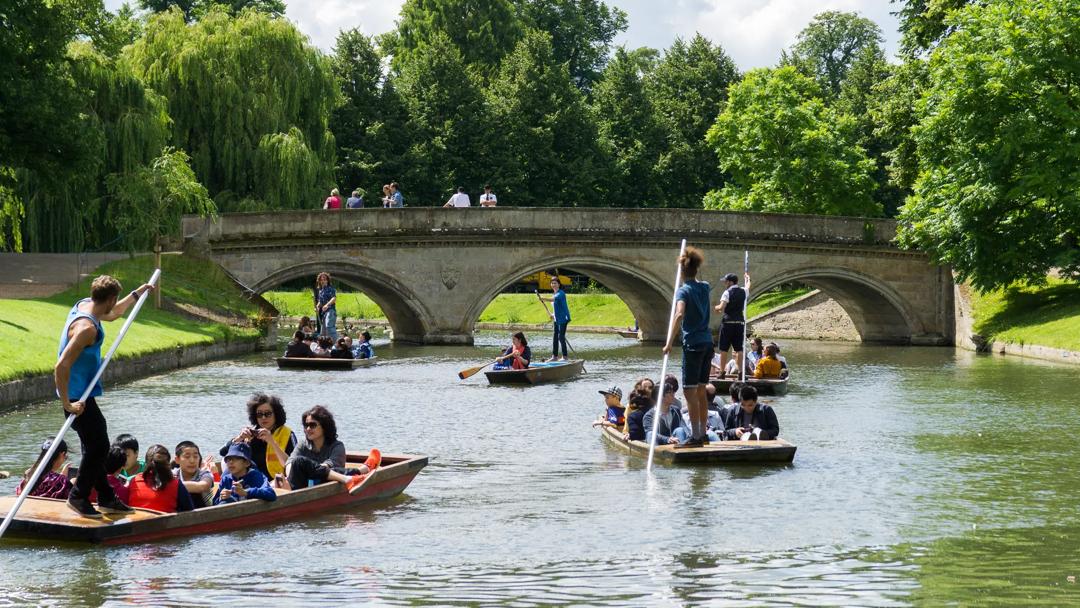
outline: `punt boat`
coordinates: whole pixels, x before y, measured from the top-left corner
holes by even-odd
[[[622,330],[618,330],[617,333],[622,337],[627,338],[640,339],[640,334],[638,330],[626,329]]]
[[[530,367],[523,370],[496,370],[486,371],[485,374],[490,384],[527,384],[532,385],[571,379],[581,374],[584,369],[584,360],[578,360],[530,363]]]
[[[790,376],[779,379],[772,379],[747,377],[744,383],[754,387],[757,391],[759,395],[764,395],[781,396],[787,394]],[[709,380],[716,388],[718,394],[723,395],[727,394],[732,383],[738,382],[738,378],[724,377],[713,377]]]
[[[671,464],[786,464],[792,462],[796,451],[796,446],[779,438],[774,440],[725,441],[711,443],[707,446],[694,448],[679,448],[669,445],[659,445],[655,448],[654,457],[656,461]],[[633,457],[648,458],[649,444],[643,441],[623,440],[623,433],[613,428],[604,426],[602,430],[602,437],[610,444]]]
[[[26,499],[4,537],[37,540],[97,543],[108,545],[138,543],[173,537],[228,531],[246,527],[275,527],[281,521],[391,498],[401,493],[428,463],[428,457],[416,455],[384,455],[380,466],[351,491],[339,482],[330,482],[297,490],[275,489],[277,500],[270,502],[254,499],[208,507],[182,513],[163,513],[146,509],[137,509],[135,513],[127,515],[104,515],[102,519],[92,519],[79,516],[67,507],[64,500],[33,497]],[[5,516],[16,500],[15,496],[0,497],[0,516]],[[346,461],[353,465],[362,464],[368,453],[349,452]]]
[[[335,370],[348,370],[374,366],[378,360],[378,356],[364,359],[345,359],[302,357],[280,357],[276,358],[279,369]]]

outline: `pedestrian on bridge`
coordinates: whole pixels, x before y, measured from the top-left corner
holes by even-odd
[[[449,200],[444,205],[444,207],[465,208],[470,207],[471,205],[470,197],[465,192],[464,187],[459,186],[455,194],[451,196]]]
[[[484,185],[484,193],[479,198],[480,207],[495,207],[497,204],[497,200],[496,196],[492,191],[492,187],[489,185]]]
[[[323,210],[340,210],[342,207],[342,202],[338,188],[331,189],[330,195],[324,202]]]

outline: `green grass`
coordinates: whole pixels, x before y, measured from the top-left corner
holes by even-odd
[[[59,333],[74,302],[88,294],[89,277],[72,289],[48,298],[27,300],[0,299],[0,381],[52,372],[56,359]],[[211,343],[225,339],[257,336],[259,330],[198,321],[179,315],[157,310],[148,302],[143,307],[116,354],[116,358],[127,358],[176,347]],[[174,301],[250,316],[257,314],[258,308],[242,299],[236,286],[213,264],[176,256],[164,256],[162,269],[163,296]],[[94,274],[111,274],[119,279],[127,292],[149,279],[154,261],[148,256],[109,263]],[[112,343],[124,322],[122,318],[105,324],[106,334],[105,351]]]
[[[772,290],[755,297],[753,301],[748,304],[747,311],[747,318],[749,319],[787,303],[812,291],[811,287],[801,287],[797,288],[784,290]]]
[[[264,298],[277,308],[281,315],[292,317],[313,316],[314,310],[311,291],[299,292],[270,291],[262,294]],[[361,293],[349,293],[339,290],[336,305],[339,317],[370,319],[386,319],[385,315],[378,306],[368,297]]]
[[[982,294],[973,291],[971,298],[974,320],[974,331],[988,340],[997,340],[1020,344],[1030,344],[1076,351],[1080,351],[1080,284],[1051,278],[1046,286],[1017,286]]]

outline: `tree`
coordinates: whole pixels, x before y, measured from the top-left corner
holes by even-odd
[[[857,132],[852,118],[827,106],[822,99],[820,89],[814,81],[789,66],[775,69],[760,69],[749,72],[741,82],[731,87],[727,106],[707,135],[707,142],[716,148],[721,167],[732,176],[722,190],[710,192],[705,199],[706,208],[733,210],[863,216],[881,216],[881,207],[872,200],[874,164],[856,142]]]
[[[488,151],[499,144],[488,137],[490,124],[479,78],[467,68],[463,58],[449,38],[437,33],[429,44],[418,50],[406,64],[397,82],[408,113],[407,131],[411,144],[407,156],[407,168],[402,183],[414,204],[440,204],[455,186],[479,187],[487,170]]]
[[[904,53],[912,57],[933,48],[953,30],[946,19],[951,11],[955,11],[972,4],[985,4],[985,1],[975,0],[892,0],[903,5],[897,13],[899,18],[902,35],[901,47]]]
[[[193,170],[222,211],[268,208],[304,208],[320,202],[332,185],[335,144],[327,123],[340,94],[328,60],[289,22],[249,9],[234,17],[219,8],[189,25],[177,9],[150,17],[144,37],[124,51],[123,60],[133,66],[134,73],[168,101],[168,111],[174,123],[172,144],[189,154]],[[280,182],[283,177],[305,180],[287,185]]]
[[[663,193],[663,206],[698,208],[707,192],[721,187],[725,181],[715,151],[705,140],[706,134],[720,113],[727,99],[729,86],[738,80],[739,73],[733,61],[719,45],[715,46],[698,33],[688,43],[678,37],[645,79],[650,100],[666,133],[667,144],[655,168],[657,184]]]
[[[618,8],[610,7],[600,0],[516,0],[527,26],[546,32],[552,37],[553,56],[556,63],[566,63],[572,80],[582,91],[589,92],[599,78],[608,59],[612,41],[620,33],[626,30],[628,23],[626,13]]]
[[[373,184],[373,174],[379,168],[379,158],[388,151],[381,149],[376,135],[382,124],[381,117],[380,90],[382,78],[382,59],[375,47],[372,39],[355,29],[339,33],[331,61],[333,73],[340,86],[343,103],[334,110],[331,125],[338,148],[337,181],[348,188]]]
[[[782,65],[794,65],[817,79],[824,92],[834,98],[840,95],[842,86],[851,67],[864,49],[881,46],[883,40],[880,28],[872,21],[855,13],[836,11],[826,11],[815,16],[811,23],[799,33],[796,43],[789,52],[783,55]]]
[[[406,0],[401,10],[396,31],[381,38],[381,44],[393,57],[393,68],[400,71],[413,60],[415,55],[434,42],[437,37],[445,36],[457,50],[466,64],[475,67],[485,76],[493,73],[500,62],[514,47],[521,34],[522,28],[518,14],[510,0]]]
[[[214,10],[223,10],[231,14],[238,14],[247,8],[275,17],[280,17],[284,15],[286,9],[284,0],[139,0],[140,6],[152,13],[163,13],[175,8],[181,11],[186,21],[193,21]]]
[[[927,62],[920,59],[909,59],[902,64],[889,67],[889,76],[875,84],[867,106],[870,122],[874,127],[874,135],[883,145],[888,162],[887,167],[890,183],[906,195],[912,192],[918,169],[916,144],[911,132],[918,121],[916,106],[927,85]]]
[[[920,121],[914,132],[919,158],[919,173],[912,196],[903,210],[900,243],[923,250],[983,291],[1018,281],[1044,281],[1049,268],[1060,267],[1065,274],[1080,275],[1080,86],[1080,14],[1073,0],[1039,0],[1025,3],[997,2],[971,6],[951,14],[947,23],[953,30],[930,56],[929,85],[918,106]]]
[[[111,175],[107,180],[108,188],[114,200],[109,209],[110,219],[123,234],[130,250],[135,251],[148,249],[157,243],[161,237],[179,234],[182,214],[214,215],[216,209],[205,188],[198,182],[188,163],[189,158],[184,152],[168,148],[150,164],[128,173]]]
[[[505,200],[519,206],[599,206],[603,201],[599,187],[605,177],[606,169],[597,141],[597,129],[581,93],[571,82],[567,66],[555,63],[550,35],[530,30],[503,63],[487,92],[497,126],[494,155],[497,162],[496,177],[493,181],[500,189],[500,202]]]

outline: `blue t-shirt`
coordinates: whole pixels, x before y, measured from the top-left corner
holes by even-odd
[[[553,295],[553,306],[555,318],[555,321],[560,324],[570,323],[571,318],[567,303],[565,292],[561,289]]]
[[[403,203],[404,199],[402,194],[399,192],[394,192],[391,197],[392,199],[391,207],[398,208],[403,207]]]
[[[353,209],[363,208],[364,206],[363,197],[349,197],[347,200],[346,208]]]
[[[677,301],[685,302],[685,310],[682,322],[682,338],[684,347],[694,347],[712,343],[709,329],[710,311],[710,286],[706,281],[688,280],[680,287],[677,293]]]

